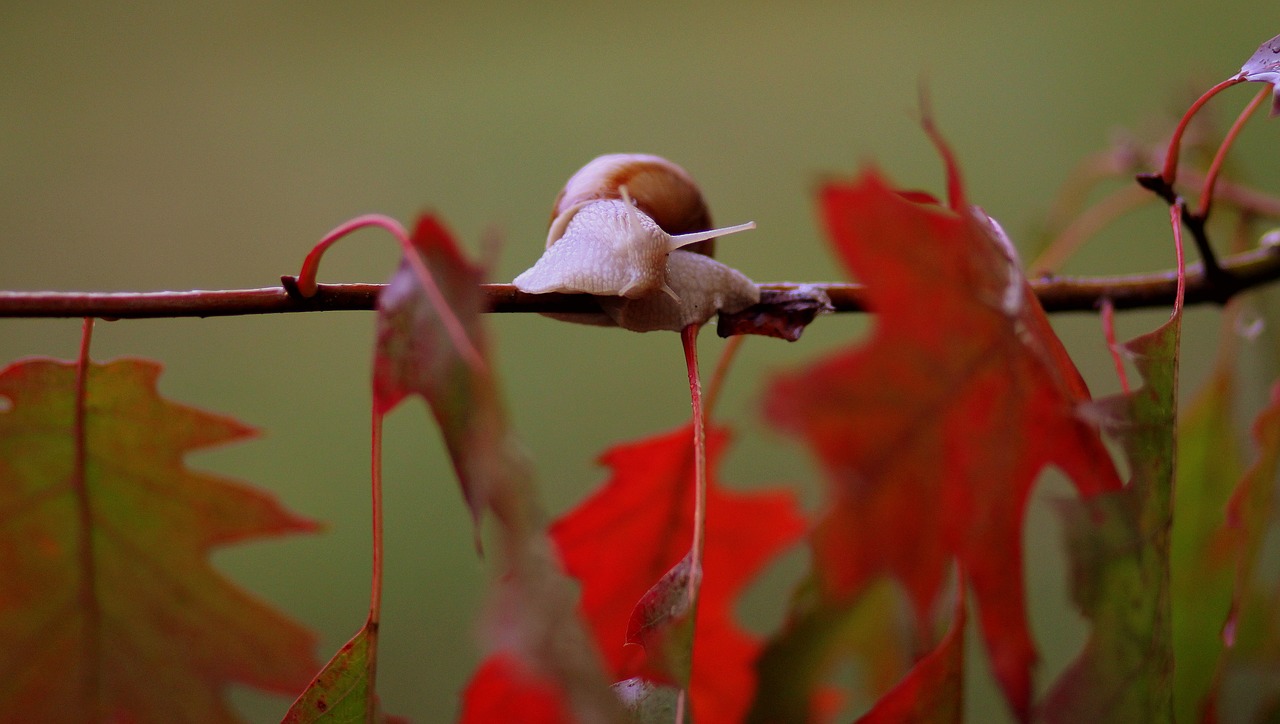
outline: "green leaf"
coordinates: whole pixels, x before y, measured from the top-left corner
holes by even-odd
[[[1134,361],[1146,384],[1134,393],[1101,400],[1094,406],[1104,428],[1118,438],[1129,461],[1133,476],[1124,489],[1061,503],[1072,564],[1072,591],[1077,606],[1093,621],[1093,630],[1082,654],[1058,680],[1043,704],[1041,715],[1048,722],[1097,722],[1172,721],[1173,712],[1173,658],[1170,605],[1170,542],[1174,456],[1174,432],[1181,312],[1156,331],[1128,342],[1123,349]]]
[[[236,721],[224,695],[233,682],[291,695],[302,688],[316,669],[313,634],[232,584],[210,565],[207,554],[216,547],[259,537],[317,530],[316,524],[285,511],[272,497],[239,483],[184,467],[186,453],[252,436],[254,431],[237,421],[163,400],[155,390],[160,365],[137,359],[87,365],[81,385],[75,364],[31,359],[0,370],[0,396],[10,403],[0,407],[0,614],[0,711],[21,713],[26,721]]]
[[[293,703],[281,724],[337,724],[349,722],[375,722],[404,721],[395,717],[387,717],[381,712],[379,699],[370,685],[376,661],[373,651],[374,636],[367,623],[357,634],[339,650],[302,695]]]
[[[1200,720],[1213,695],[1224,647],[1222,632],[1230,611],[1236,569],[1220,544],[1224,513],[1231,491],[1242,472],[1231,413],[1234,377],[1227,364],[1219,364],[1212,377],[1182,415],[1178,433],[1178,462],[1171,558],[1172,628],[1175,659],[1175,713],[1178,721],[1189,722]]]

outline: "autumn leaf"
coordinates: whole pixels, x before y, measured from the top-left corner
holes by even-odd
[[[1178,307],[1170,320],[1158,330],[1124,344],[1124,355],[1134,360],[1145,385],[1134,392],[1098,401],[1094,407],[1101,422],[1122,444],[1133,475],[1126,488],[1083,500],[1062,503],[1072,564],[1072,592],[1077,605],[1094,625],[1081,656],[1064,672],[1042,704],[1043,719],[1050,722],[1101,722],[1172,721],[1174,660],[1171,623],[1170,558],[1178,354],[1182,314]]]
[[[478,524],[483,513],[491,512],[497,520],[505,573],[496,590],[489,632],[496,645],[525,667],[551,680],[565,697],[567,709],[586,721],[620,721],[623,712],[610,692],[599,658],[577,613],[577,595],[558,565],[534,486],[532,471],[510,428],[487,353],[481,314],[483,310],[482,270],[467,261],[439,220],[427,215],[419,220],[412,236],[413,257],[407,255],[379,299],[378,326],[374,360],[374,408],[383,415],[412,394],[425,399],[439,425],[465,497]]]
[[[229,686],[239,683],[290,695],[303,687],[316,669],[313,634],[230,583],[207,560],[213,548],[261,537],[315,531],[316,524],[285,511],[272,497],[237,482],[186,468],[182,459],[189,452],[251,437],[253,430],[234,420],[161,399],[156,389],[160,366],[140,359],[87,365],[81,387],[75,364],[34,359],[13,364],[0,374],[0,458],[0,641],[0,721],[237,721],[225,698]]]
[[[1031,699],[1031,667],[1037,657],[1027,626],[1022,575],[1022,522],[1029,492],[1045,465],[1057,465],[1086,496],[1121,485],[1096,429],[1079,414],[1087,393],[995,226],[976,210],[950,211],[902,197],[873,170],[852,183],[829,185],[820,194],[823,216],[838,253],[852,275],[865,284],[868,304],[878,314],[871,340],[775,380],[766,394],[766,411],[773,424],[804,439],[814,451],[831,484],[830,504],[813,533],[815,563],[826,597],[850,602],[877,577],[890,574],[904,585],[920,621],[925,622],[954,559],[961,561],[978,602],[979,623],[998,679],[1015,712],[1027,717]]]
[[[692,432],[687,426],[666,434],[612,447],[600,459],[613,473],[604,486],[552,525],[552,535],[567,570],[582,584],[582,613],[614,679],[623,683],[625,699],[642,699],[652,691],[644,682],[667,680],[666,662],[655,671],[650,657],[660,654],[626,642],[638,605],[655,584],[685,559],[692,538],[693,472]],[[716,482],[715,469],[729,438],[723,429],[708,432],[708,463],[709,477],[704,575],[694,625],[695,639],[690,688],[694,716],[699,724],[741,721],[755,688],[752,664],[761,644],[734,621],[733,608],[744,587],[764,565],[801,535],[806,525],[791,494],[782,492],[730,493]],[[490,673],[491,659],[476,677]],[[660,702],[662,689],[647,702]],[[506,683],[521,690],[519,679]],[[539,686],[526,678],[522,686]],[[508,717],[518,710],[505,709]]]
[[[654,672],[640,646],[624,646],[634,608],[650,588],[687,555],[692,535],[693,481],[692,435],[688,426],[675,431],[611,448],[600,459],[613,473],[604,486],[552,526],[552,534],[568,572],[582,583],[582,610],[616,680],[642,676],[663,680],[663,672]],[[690,688],[694,715],[700,724],[741,721],[756,686],[752,664],[761,644],[734,621],[733,608],[744,587],[764,565],[803,534],[805,523],[791,494],[783,492],[732,493],[717,483],[715,471],[729,438],[723,429],[708,430],[708,486],[706,542],[702,587],[695,619],[695,639]]]
[[[573,720],[564,704],[561,693],[555,682],[528,669],[515,656],[500,652],[487,658],[472,676],[463,693],[463,704],[459,724],[492,724],[519,720],[523,724],[562,724]]]
[[[512,476],[524,464],[505,452],[492,458],[477,452],[505,445],[506,418],[485,361],[486,345],[481,322],[484,301],[480,289],[485,271],[467,261],[441,223],[431,215],[421,218],[411,237],[424,266],[417,267],[406,257],[379,298],[376,344],[373,365],[374,410],[384,415],[410,395],[420,395],[427,402],[441,430],[465,498],[477,523],[491,501],[493,488]],[[441,311],[425,292],[420,273],[430,272],[430,282],[437,286],[448,308]]]

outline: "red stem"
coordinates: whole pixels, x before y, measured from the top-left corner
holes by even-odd
[[[1181,222],[1183,203],[1180,199],[1170,207],[1170,219],[1175,245],[1177,283],[1174,303],[1173,316],[1180,315],[1182,311],[1186,292],[1186,272],[1182,234]]]
[[[380,618],[383,577],[383,549],[382,456],[382,441],[383,415],[374,408],[371,417],[371,491],[372,513],[372,564],[370,606],[366,627],[368,639],[368,691],[376,691],[375,686],[377,655],[377,640]]]
[[[1272,94],[1273,90],[1270,85],[1264,85],[1251,101],[1239,115],[1225,136],[1214,157],[1205,177],[1199,201],[1199,210],[1197,215],[1202,221],[1207,220],[1211,207],[1216,183],[1226,155],[1247,121],[1262,103],[1266,99]]]
[[[680,331],[687,369],[692,404],[695,486],[694,532],[691,550],[691,575],[695,585],[690,586],[690,609],[696,604],[697,584],[701,577],[703,548],[705,540],[705,525],[707,476],[706,471],[706,433],[701,384],[698,365],[696,341],[700,325],[689,325]]]
[[[1219,92],[1233,85],[1244,82],[1244,77],[1236,76],[1218,83],[1203,94],[1187,109],[1171,137],[1161,177],[1168,187],[1172,188],[1176,182],[1181,140],[1190,121],[1205,103]]]
[[[97,711],[101,698],[101,612],[96,594],[97,582],[93,535],[94,516],[87,478],[87,388],[91,362],[89,353],[94,325],[93,318],[85,318],[83,324],[76,370],[73,426],[74,442],[72,481],[76,502],[79,529],[78,554],[81,573],[78,589],[80,608],[85,618],[82,653],[85,665],[82,682],[84,702]],[[99,720],[109,712],[99,711]]]
[[[1116,370],[1122,393],[1129,394],[1131,390],[1124,361],[1120,351],[1120,347],[1117,341],[1114,322],[1114,306],[1110,300],[1104,300],[1101,307],[1101,318],[1104,336],[1108,350],[1112,358]]]
[[[688,601],[688,614],[695,623],[702,574],[702,563],[705,540],[705,529],[707,486],[706,425],[697,355],[697,336],[701,325],[688,325],[681,330],[681,338],[688,375],[692,406],[695,495],[693,517],[693,537],[690,554]],[[675,722],[681,724],[685,721],[685,690],[682,689],[677,699]],[[691,638],[691,647],[696,638],[696,622],[694,632]]]

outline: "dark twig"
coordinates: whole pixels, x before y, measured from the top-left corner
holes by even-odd
[[[320,284],[315,296],[305,299],[287,292],[283,286],[234,290],[163,292],[0,292],[0,318],[74,318],[93,317],[102,319],[204,317],[374,309],[383,284]],[[1168,306],[1173,302],[1177,279],[1173,271],[1146,274],[1104,277],[1042,277],[1030,281],[1047,312],[1086,311],[1097,309],[1104,299],[1110,299],[1117,309]],[[1223,302],[1239,293],[1280,279],[1280,248],[1265,247],[1225,258],[1220,266],[1225,276],[1207,284],[1201,264],[1188,266],[1186,303]],[[509,284],[485,284],[484,289],[491,313],[567,313],[600,311],[595,298],[588,295],[558,294],[534,295],[520,292]],[[835,312],[866,311],[864,287],[857,284],[810,284],[762,283],[763,308],[797,290],[818,289],[826,293]]]
[[[1196,246],[1206,273],[1207,291],[1220,287],[1228,296],[1214,301],[1224,302],[1229,296],[1232,284],[1227,273],[1219,262],[1209,242],[1205,227],[1205,219],[1193,214],[1165,177],[1159,174],[1138,174],[1135,179],[1141,186],[1153,192],[1172,207],[1181,203],[1182,212],[1181,217],[1183,223],[1191,234]]]

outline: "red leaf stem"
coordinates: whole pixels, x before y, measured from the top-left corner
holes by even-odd
[[[1266,84],[1255,96],[1238,116],[1225,136],[1217,151],[1205,176],[1199,201],[1200,206],[1197,215],[1202,221],[1207,219],[1210,212],[1215,187],[1222,166],[1228,151],[1241,131],[1245,123],[1261,105],[1273,92],[1273,88]]]
[[[1215,85],[1199,97],[1188,109],[1184,114],[1176,128],[1170,140],[1161,177],[1167,186],[1172,188],[1176,182],[1181,141],[1186,129],[1194,115],[1214,96],[1229,87],[1245,81],[1245,77],[1233,76]]]

